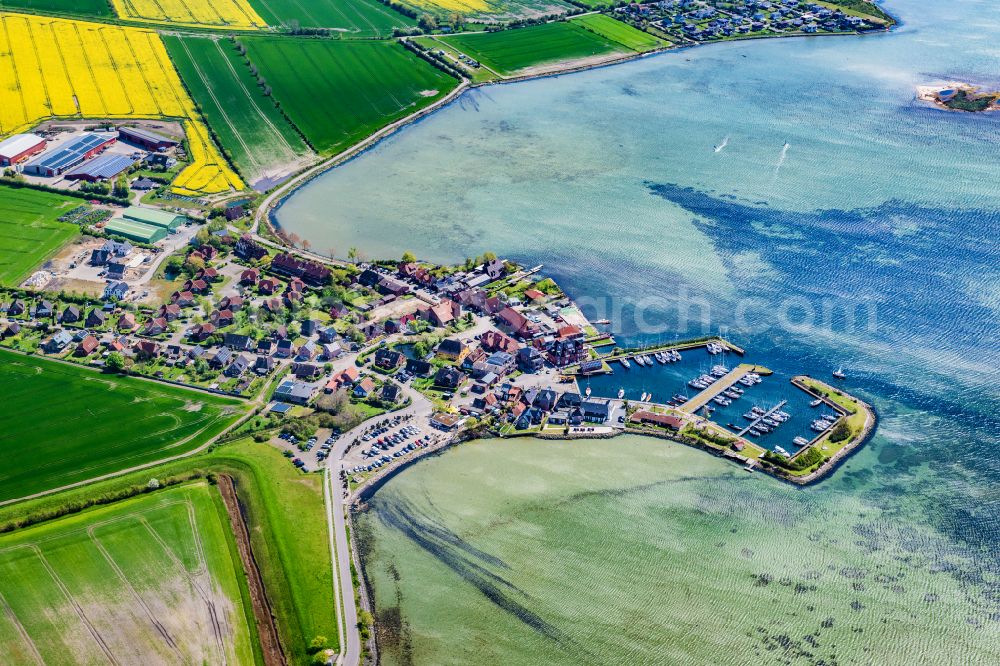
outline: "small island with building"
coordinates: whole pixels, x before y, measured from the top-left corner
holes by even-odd
[[[963,83],[950,82],[935,85],[921,86],[917,88],[917,96],[919,100],[929,102],[944,110],[976,113],[1000,110],[1000,91],[985,91],[975,86]]]

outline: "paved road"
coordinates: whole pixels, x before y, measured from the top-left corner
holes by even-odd
[[[324,473],[329,501],[328,508],[328,521],[333,543],[335,591],[338,601],[337,615],[340,627],[346,634],[346,641],[341,637],[341,653],[336,663],[345,666],[358,666],[361,654],[361,642],[358,627],[358,610],[355,601],[351,568],[351,554],[347,533],[347,515],[349,498],[340,477],[344,457],[352,444],[372,425],[387,418],[410,415],[416,418],[429,418],[433,411],[433,404],[421,394],[408,386],[401,384],[403,392],[411,401],[410,405],[399,411],[374,417],[360,424],[340,437],[332,449]]]

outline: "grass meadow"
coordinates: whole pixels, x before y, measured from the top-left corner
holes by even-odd
[[[21,497],[190,451],[234,421],[244,409],[240,402],[135,378],[107,375],[82,367],[0,350],[0,381],[6,388],[4,429],[0,435],[0,452],[5,463],[0,468],[0,501]]]
[[[572,18],[570,22],[577,25],[635,52],[641,53],[657,49],[669,43],[651,34],[644,32],[604,14],[588,14],[588,15]]]
[[[390,37],[394,28],[413,26],[416,21],[393,10],[376,0],[251,0],[257,11],[270,25],[328,28],[340,30],[347,36],[360,37]]]
[[[202,110],[208,122],[243,175],[252,182],[276,166],[294,161],[311,152],[289,121],[277,109],[272,99],[265,96],[243,60],[230,41],[195,37],[165,36],[164,42],[187,87]]]
[[[485,33],[460,34],[437,38],[441,41],[463,52],[503,76],[514,75],[527,68],[553,62],[620,53],[628,53],[632,51],[619,43],[575,23],[569,22],[555,22],[524,28]]]
[[[118,497],[120,492],[141,492],[152,476],[164,483],[172,479],[188,479],[191,475],[228,474],[233,477],[250,531],[253,549],[276,617],[278,629],[289,663],[308,663],[307,645],[317,637],[323,637],[327,646],[337,650],[337,629],[329,544],[321,475],[301,473],[273,446],[246,438],[218,447],[199,455],[165,464],[148,471],[134,472],[86,486],[0,508],[0,531],[63,512],[69,507],[79,507],[97,499]]]
[[[251,61],[257,66],[284,110],[318,152],[329,154],[352,145],[386,125],[426,106],[445,95],[457,85],[457,81],[411,53],[398,43],[385,41],[367,41],[249,37],[241,40],[247,47]]]
[[[74,224],[56,221],[58,217],[78,205],[80,200],[35,190],[0,186],[0,285],[16,286],[78,233],[78,227]]]
[[[206,481],[198,481],[55,520],[0,537],[0,617],[0,651],[6,664],[117,663],[121,664],[158,663],[252,664],[260,660],[251,610],[240,561],[220,496]]]

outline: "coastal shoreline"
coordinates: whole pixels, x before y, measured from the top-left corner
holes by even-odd
[[[680,53],[697,47],[783,39],[805,39],[839,37],[855,38],[892,33],[903,23],[891,14],[894,24],[884,30],[862,33],[841,33],[793,34],[758,37],[737,37],[706,43],[693,43],[667,46],[641,53],[626,54],[603,61],[583,64],[506,78],[501,80],[476,83],[463,78],[449,94],[410,115],[393,122],[351,146],[323,161],[312,165],[297,174],[293,174],[267,195],[257,207],[250,230],[256,239],[268,240],[259,233],[262,223],[273,235],[279,235],[281,227],[276,218],[276,214],[288,199],[315,179],[362,156],[385,139],[458,101],[466,92],[478,89],[557,77],[612,67],[669,53]],[[323,261],[338,261],[333,257],[329,257],[305,250],[293,249]]]

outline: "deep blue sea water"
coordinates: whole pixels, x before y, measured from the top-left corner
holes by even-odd
[[[539,263],[594,316],[608,316],[620,341],[656,341],[720,331],[749,351],[749,357],[780,372],[769,384],[775,394],[791,390],[781,378],[800,372],[825,378],[841,364],[849,374],[844,386],[873,403],[881,415],[878,436],[832,477],[795,501],[842,527],[841,541],[867,548],[875,528],[883,548],[913,549],[919,534],[929,571],[953,577],[969,595],[967,622],[1000,622],[1000,455],[1000,351],[1000,115],[945,113],[915,100],[915,86],[949,79],[1000,87],[1000,11],[989,1],[900,0],[887,6],[904,21],[892,34],[861,37],[758,41],[706,46],[580,74],[476,90],[304,188],[279,209],[278,220],[319,248],[360,248],[369,256],[398,256],[405,250],[442,262],[491,250],[530,265]],[[672,392],[676,378],[655,380],[651,377],[628,389]],[[990,663],[974,650],[956,651],[955,663]],[[409,553],[394,563],[405,578]],[[603,387],[617,393],[621,372]]]

